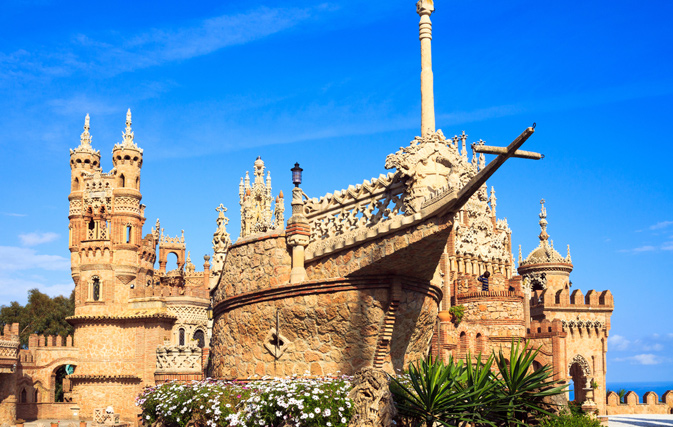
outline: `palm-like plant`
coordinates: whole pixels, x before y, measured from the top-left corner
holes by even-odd
[[[428,427],[432,427],[436,423],[446,426],[454,426],[474,421],[479,408],[483,406],[482,391],[466,385],[470,380],[474,383],[480,383],[484,381],[482,373],[475,375],[475,369],[466,367],[462,361],[454,363],[452,356],[446,364],[438,360],[420,361],[410,364],[408,374],[408,382],[392,376],[391,389],[394,396],[396,405],[401,415],[414,419]]]
[[[501,349],[495,361],[499,371],[498,380],[500,384],[498,391],[500,398],[498,409],[505,410],[504,417],[509,425],[525,425],[529,416],[550,415],[543,405],[543,398],[563,392],[567,385],[558,386],[553,377],[552,367],[546,365],[536,371],[532,370],[532,364],[539,351],[529,348],[527,342],[521,349],[519,342],[512,342],[509,361],[505,357]]]

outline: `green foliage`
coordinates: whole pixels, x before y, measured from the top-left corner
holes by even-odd
[[[558,415],[554,415],[541,419],[539,426],[542,427],[600,427],[601,423],[597,419],[592,419],[582,414],[574,414],[566,412]]]
[[[391,377],[391,388],[398,411],[404,416],[411,418],[428,427],[432,427],[436,423],[443,425],[456,425],[474,420],[484,403],[483,397],[488,395],[483,392],[486,387],[484,381],[491,387],[491,380],[485,379],[482,371],[483,365],[474,369],[468,374],[468,369],[461,360],[456,363],[450,358],[447,365],[438,360],[420,361],[410,364],[408,374],[399,378]],[[472,384],[468,383],[468,375]]]
[[[6,306],[0,306],[0,328],[6,324],[19,323],[21,345],[25,348],[28,344],[28,338],[30,334],[67,336],[73,333],[73,327],[65,321],[65,318],[74,314],[74,289],[69,298],[59,296],[52,298],[36,289],[31,289],[28,293],[28,303],[24,306],[15,301]]]
[[[576,416],[583,416],[586,414],[585,413],[581,406],[581,403],[577,401],[570,401],[568,404],[568,409],[571,415]]]
[[[556,382],[552,379],[553,371],[551,366],[547,365],[533,372],[533,362],[539,351],[528,348],[528,342],[521,348],[519,342],[512,342],[509,360],[505,357],[501,349],[495,360],[499,371],[500,392],[502,401],[507,408],[506,419],[511,423],[524,425],[528,418],[537,416],[541,414],[550,415],[544,407],[543,401],[545,397],[562,393],[567,386],[555,386]]]
[[[465,306],[461,305],[455,305],[450,308],[449,311],[453,317],[453,323],[456,325],[460,324],[464,316],[465,310]]]
[[[620,403],[625,403],[625,396],[627,392],[627,390],[623,388],[621,388],[617,393],[619,397],[620,401]]]
[[[408,373],[392,379],[391,388],[399,413],[416,423],[431,426],[436,423],[447,426],[459,426],[469,424],[479,426],[528,425],[531,419],[550,414],[543,401],[545,397],[563,393],[566,386],[556,386],[552,378],[552,368],[547,366],[533,372],[532,363],[539,352],[513,342],[509,360],[500,352],[497,357],[494,353],[484,362],[480,354],[471,363],[455,362],[451,357],[446,365],[440,361],[420,361],[410,364]],[[498,368],[498,373],[494,374],[493,366]],[[472,356],[468,354],[468,360],[473,360]]]

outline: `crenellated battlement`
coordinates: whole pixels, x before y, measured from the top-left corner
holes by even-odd
[[[662,396],[660,400],[655,392],[651,391],[647,392],[643,395],[643,403],[641,403],[638,394],[633,391],[628,391],[624,397],[624,403],[621,402],[618,394],[613,391],[608,392],[606,397],[607,403],[606,407],[608,415],[627,414],[668,414],[673,413],[673,390],[668,390]]]
[[[530,339],[541,338],[545,338],[557,335],[561,335],[564,334],[562,321],[559,319],[555,319],[552,321],[545,319],[541,321],[531,321],[529,329],[527,327],[527,333],[526,337]]]
[[[64,337],[60,335],[43,335],[31,334],[29,337],[29,342],[28,346],[29,350],[37,348],[46,347],[73,347],[73,336],[71,335]]]
[[[585,296],[580,289],[576,289],[570,294],[568,287],[555,292],[552,290],[535,291],[531,299],[531,308],[536,307],[541,307],[545,309],[555,309],[572,308],[573,310],[582,308],[587,309],[607,310],[611,311],[614,307],[614,300],[611,292],[607,290],[600,292],[593,290],[589,290]]]

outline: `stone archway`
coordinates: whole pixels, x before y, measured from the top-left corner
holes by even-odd
[[[572,379],[574,386],[574,401],[580,403],[584,402],[586,399],[586,392],[584,389],[589,387],[589,381],[591,374],[590,366],[586,359],[581,355],[577,354],[573,358],[568,365],[568,376]]]

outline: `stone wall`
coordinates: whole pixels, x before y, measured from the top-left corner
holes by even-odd
[[[656,393],[651,391],[644,394],[643,399],[643,403],[641,403],[638,395],[634,391],[629,391],[625,396],[625,403],[621,403],[618,395],[614,392],[607,393],[606,400],[607,415],[634,414],[673,414],[673,390],[669,390],[664,393],[660,400]]]
[[[260,292],[231,299],[215,322],[211,344],[213,355],[213,376],[227,378],[246,378],[265,375],[280,376],[309,373],[313,375],[352,374],[364,367],[372,366],[379,342],[384,332],[384,320],[391,309],[393,278],[369,278],[361,280],[337,279],[329,281],[316,281],[274,288],[272,292]],[[402,279],[394,315],[394,327],[388,343],[393,355],[386,359],[388,369],[400,369],[408,362],[425,356],[437,312],[438,290],[429,286]],[[281,344],[275,345],[277,312]]]
[[[120,414],[123,421],[136,422],[140,409],[135,404],[135,397],[141,393],[144,386],[136,378],[112,377],[101,376],[84,378],[73,381],[73,400],[80,405],[80,419],[93,419],[93,409],[112,406],[115,413]]]
[[[24,419],[25,421],[29,421],[41,419],[49,419],[74,420],[79,419],[78,406],[77,404],[68,402],[58,403],[50,402],[52,403],[17,403],[17,418]]]

